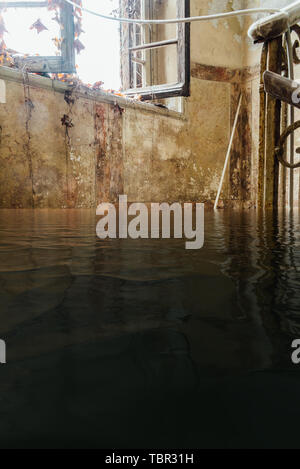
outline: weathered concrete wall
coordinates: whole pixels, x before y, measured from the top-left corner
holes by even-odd
[[[151,201],[165,200],[169,201],[182,201],[193,200],[210,201],[214,199],[218,185],[229,135],[229,127],[230,93],[229,86],[214,82],[192,79],[191,87],[193,98],[186,101],[185,119],[172,119],[161,116],[158,120],[157,116],[129,110],[125,111],[124,134],[124,157],[125,191],[131,199]],[[228,125],[224,125],[224,120],[228,121]],[[214,107],[218,101],[218,108]]]
[[[46,80],[36,77],[36,83],[29,86],[6,79],[6,104],[0,104],[0,126],[1,135],[0,150],[0,207],[16,208],[35,207],[43,208],[52,207],[72,208],[77,207],[94,207],[97,201],[103,198],[112,199],[123,190],[122,135],[122,118],[119,107],[112,104],[97,103],[91,99],[77,98],[75,92],[73,96],[74,104],[69,104],[65,101],[63,93],[40,87]],[[73,127],[67,128],[60,122],[64,115],[70,117]]]
[[[246,67],[246,30],[244,20],[236,19],[209,23],[193,24],[191,34],[191,96],[184,100],[182,115],[138,104],[128,106],[124,99],[104,96],[100,93],[86,95],[83,89],[73,91],[74,104],[65,102],[63,90],[54,88],[48,79],[37,77],[31,79],[30,86],[24,85],[21,77],[16,81],[6,78],[6,104],[0,104],[1,141],[0,146],[0,207],[92,207],[101,201],[116,200],[119,194],[126,193],[131,201],[203,201],[212,202],[216,196],[239,94],[242,89],[244,94],[242,111],[234,144],[231,165],[222,196],[225,201],[245,202],[248,206],[255,202],[255,187],[256,138],[253,134],[253,126],[256,122],[252,107],[252,96],[256,89],[258,69]],[[248,7],[247,1],[235,1],[191,0],[191,15],[197,15]],[[64,115],[71,119],[73,127],[67,128],[60,122]]]

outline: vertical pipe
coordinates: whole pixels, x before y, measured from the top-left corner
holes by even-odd
[[[226,172],[228,165],[232,146],[235,133],[239,115],[240,113],[241,106],[242,100],[242,94],[240,94],[239,100],[234,122],[231,134],[230,142],[229,143],[226,156],[223,170],[219,186],[217,195],[214,206],[214,210],[218,209],[218,205],[226,173]]]
[[[294,81],[295,78],[294,72],[293,51],[291,33],[290,28],[286,33],[288,56],[288,60],[289,78]],[[292,168],[290,171],[290,183],[289,200],[289,204],[291,210],[294,205],[294,171]],[[295,149],[294,133],[292,133],[290,137],[290,163],[294,165],[294,147]],[[290,106],[290,126],[295,122],[295,111],[294,106]]]
[[[264,86],[263,75],[267,68],[268,44],[267,42],[264,42],[261,58],[260,86],[260,101],[259,142],[259,151],[258,174],[258,207],[262,208],[264,204],[265,178],[265,137],[266,115],[266,94],[264,90]]]
[[[288,173],[287,169],[285,165],[281,165],[280,180],[280,191],[281,189],[280,198],[280,207],[286,207],[288,202],[287,197],[287,177]],[[289,105],[283,101],[282,105],[281,132],[283,132],[287,129],[289,120],[288,119]],[[289,77],[288,54],[288,48],[287,37],[285,37],[286,41],[285,42],[284,49],[285,67],[285,71],[284,76],[288,78]],[[287,158],[288,144],[287,140],[284,147],[284,156],[286,160]]]
[[[281,197],[280,204],[282,207],[286,207],[287,203],[287,170],[286,166],[282,165],[281,166]],[[288,106],[286,103],[282,103],[282,120],[281,124],[282,126],[282,131],[286,130],[288,126]],[[286,142],[284,149],[285,158],[286,158],[288,147],[288,146]]]
[[[265,204],[265,208],[278,209],[279,164],[277,159],[275,156],[275,149],[280,138],[281,124],[281,102],[268,95],[267,98],[267,112],[266,135],[266,173]],[[279,74],[281,73],[282,65],[282,36],[269,41],[269,70]]]

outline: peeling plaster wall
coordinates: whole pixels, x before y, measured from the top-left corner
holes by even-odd
[[[64,101],[64,94],[33,86],[27,87],[13,81],[6,81],[6,104],[0,104],[0,208],[81,208],[94,207],[99,198],[112,199],[122,190],[122,126],[119,108],[113,105],[96,103],[89,99],[75,99],[74,105],[69,105]],[[60,120],[64,115],[68,115],[72,120],[74,127],[68,129],[68,135]],[[24,103],[30,99],[30,106]]]
[[[237,68],[245,66],[243,53],[245,32],[245,19],[237,17],[233,18],[192,24],[192,60],[199,63],[204,63],[208,65],[222,66],[232,68]],[[248,8],[250,2],[246,0],[200,0],[191,2],[191,12],[193,16],[213,14],[240,9]]]
[[[37,86],[26,87],[21,83],[6,80],[7,94],[6,104],[0,104],[0,207],[94,207],[101,201],[116,201],[120,193],[127,193],[130,201],[190,201],[213,202],[216,196],[240,90],[244,92],[243,106],[233,149],[231,164],[226,180],[222,197],[225,202],[244,202],[248,206],[255,202],[256,152],[256,139],[252,132],[258,120],[254,117],[258,109],[252,107],[258,71],[247,68],[247,44],[245,40],[247,31],[245,20],[233,19],[209,23],[193,24],[191,30],[191,96],[183,101],[183,114],[152,111],[142,106],[126,106],[122,100],[110,101],[106,99],[78,96],[73,105],[66,102],[63,93]],[[199,15],[247,7],[250,2],[234,0],[191,0],[191,15]],[[64,114],[70,117],[74,126],[68,129],[60,123]]]
[[[124,189],[130,200],[157,201],[212,201],[215,197],[219,182],[229,137],[230,107],[230,94],[229,85],[197,79],[192,79],[191,87],[193,99],[187,100],[185,112],[186,120],[172,119],[129,110],[124,111]],[[228,125],[224,125],[224,121],[228,121]]]

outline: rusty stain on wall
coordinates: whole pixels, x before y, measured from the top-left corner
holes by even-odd
[[[96,197],[98,201],[109,202],[117,202],[119,195],[123,193],[123,161],[122,138],[122,109],[117,105],[112,105],[114,106],[97,104],[95,107],[95,112],[94,116],[95,122],[96,165]]]

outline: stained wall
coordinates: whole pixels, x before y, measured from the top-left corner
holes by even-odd
[[[6,85],[6,102],[0,105],[0,208],[48,207],[94,207],[101,201],[115,201],[120,193],[126,193],[131,201],[197,201],[212,204],[216,196],[240,92],[243,92],[243,103],[229,169],[222,194],[222,202],[254,206],[256,195],[257,109],[254,98],[259,72],[256,59],[248,64],[249,49],[246,20],[234,19],[193,24],[191,28],[191,93],[189,98],[179,98],[181,112],[169,111],[150,104],[132,103],[127,100],[82,88],[71,90],[71,103],[66,86],[42,77],[30,76],[25,80],[22,73],[0,67],[0,77]],[[201,15],[247,7],[247,1],[191,0],[191,15]],[[174,4],[166,1],[165,9],[168,13],[168,3]]]

